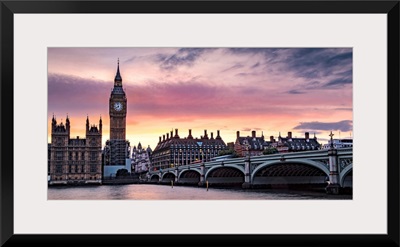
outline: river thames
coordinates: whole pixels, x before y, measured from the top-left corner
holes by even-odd
[[[329,195],[321,191],[304,191],[276,189],[239,189],[211,188],[208,189],[201,187],[171,186],[165,185],[139,184],[130,184],[126,185],[112,185],[90,186],[70,186],[48,187],[48,200],[333,200],[352,199],[352,195]]]

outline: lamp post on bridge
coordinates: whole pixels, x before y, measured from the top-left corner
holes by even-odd
[[[244,162],[245,168],[244,166],[245,178],[244,176],[245,180],[243,184],[242,183],[242,188],[246,189],[251,188],[251,181],[250,164],[251,164],[250,159],[250,153],[248,152],[246,157],[245,158]]]
[[[162,168],[160,168],[159,173],[159,183],[163,182],[162,181]]]
[[[205,165],[203,159],[202,162],[200,166],[200,180],[198,184],[198,186],[204,186],[205,184]]]
[[[329,170],[330,170],[328,186],[326,188],[326,192],[329,194],[339,194],[340,186],[339,182],[338,167],[338,158],[337,149],[334,147],[333,142],[333,137],[334,135],[331,130],[330,137],[330,149],[328,150],[329,162]]]
[[[177,166],[175,168],[175,184],[179,183],[178,182],[179,170]]]

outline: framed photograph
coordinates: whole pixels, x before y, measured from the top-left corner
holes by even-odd
[[[121,200],[209,200],[352,199],[352,125],[353,113],[352,64],[353,50],[347,47],[333,48],[191,47],[48,47],[48,108],[49,178],[48,199]],[[94,79],[87,78],[87,72],[95,74]],[[115,191],[136,191],[133,193],[112,193]],[[331,160],[328,150],[332,148],[333,155]],[[281,134],[282,129],[291,130]],[[333,138],[336,133],[341,138]],[[337,175],[331,173],[335,168]]]
[[[1,8],[1,223],[1,246],[39,244],[92,246],[159,245],[170,243],[182,245],[219,243],[217,245],[325,246],[360,245],[399,246],[399,56],[399,1],[223,1],[217,2],[195,1],[47,1],[1,1]],[[196,197],[192,192],[168,194],[176,184],[193,183],[208,189],[210,184],[238,184],[246,189],[261,185],[281,185],[280,178],[293,175],[289,183],[304,183],[299,173],[312,174],[311,183],[322,185],[329,194],[351,188],[351,195],[323,198],[316,196],[296,196],[287,201],[279,196],[261,200],[248,192],[245,198],[215,194],[213,198]],[[111,188],[106,197],[97,189],[81,191],[48,187],[61,184],[73,185],[126,182],[133,180],[168,184],[168,190],[156,193],[139,186],[97,186]],[[346,143],[333,143],[332,128],[338,138],[351,136],[351,153],[328,151],[326,157],[319,157],[319,141],[325,141],[327,150]],[[221,159],[217,154],[232,140],[232,154],[244,160]],[[149,167],[142,153],[151,151],[155,161]],[[301,151],[310,149],[314,160],[303,158]],[[127,177],[126,169],[144,176]],[[146,127],[159,133],[156,139],[146,131]],[[251,145],[258,142],[261,152]],[[130,155],[124,163],[127,147]],[[286,152],[297,148],[299,152]]]

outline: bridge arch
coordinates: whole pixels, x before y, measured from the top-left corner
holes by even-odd
[[[169,171],[165,173],[162,176],[161,182],[164,183],[170,183],[171,181],[175,181],[175,177],[176,177],[173,171]]]
[[[188,173],[193,173],[191,172],[197,173],[200,177],[201,173],[200,170],[196,169],[185,169],[180,171],[179,172],[178,178],[179,180],[182,176],[183,175],[187,174]]]
[[[210,172],[211,172],[216,169],[223,168],[234,168],[242,172],[244,176],[244,167],[239,165],[231,165],[227,164],[229,165],[215,165],[209,168],[205,174],[205,178],[207,178],[209,176]]]
[[[243,167],[242,167],[238,165],[215,165],[208,170],[205,175],[205,180],[209,182],[211,184],[221,184],[219,185],[228,184],[238,184],[242,185],[244,182],[244,178],[245,176]]]
[[[200,181],[201,174],[199,170],[195,169],[187,169],[180,171],[178,177],[178,182],[182,184],[198,184]]]
[[[252,177],[260,170],[265,168],[269,166],[282,164],[291,163],[295,163],[309,165],[319,169],[324,172],[328,177],[329,175],[329,170],[327,167],[320,163],[315,161],[309,160],[291,159],[292,160],[288,160],[285,162],[278,161],[276,160],[272,161],[268,161],[261,164],[251,173]]]
[[[286,166],[298,166],[296,170],[289,173],[289,176],[295,176],[299,178],[297,182],[293,179],[292,183],[303,183],[301,181],[308,177],[310,181],[315,181],[312,183],[322,183],[325,178],[329,176],[329,169],[321,163],[315,161],[309,160],[295,159],[291,159],[284,162],[279,161],[275,160],[271,161],[267,161],[259,165],[251,174],[251,184],[261,183],[263,182],[255,181],[256,178],[260,180],[260,176],[255,176],[260,172],[264,172],[265,169],[270,168],[276,182],[277,183],[280,181],[284,181],[285,176],[288,176],[288,170],[284,170]],[[320,177],[317,180],[315,176]],[[270,175],[266,177],[271,177]]]
[[[158,176],[160,175],[154,174],[152,176],[151,174],[150,181],[153,182],[158,182],[160,177]]]
[[[171,177],[175,178],[175,173],[172,171],[168,171],[162,174],[162,179],[167,178],[171,178]],[[172,175],[169,175],[170,174]]]
[[[353,164],[351,164],[347,166],[340,172],[340,186],[344,188],[345,182],[346,177],[352,173]]]

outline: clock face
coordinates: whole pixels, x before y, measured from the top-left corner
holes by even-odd
[[[121,103],[122,102],[116,102],[114,105],[114,109],[117,111],[121,111],[123,107]]]

